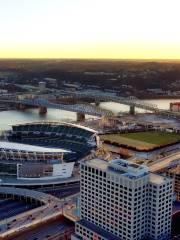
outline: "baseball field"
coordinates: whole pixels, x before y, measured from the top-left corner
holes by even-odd
[[[111,143],[116,143],[126,145],[129,147],[131,147],[135,148],[139,150],[144,150],[152,149],[154,148],[176,143],[180,141],[180,135],[174,133],[158,132],[138,132],[136,133],[116,134],[111,134],[101,135],[101,140],[110,142]]]

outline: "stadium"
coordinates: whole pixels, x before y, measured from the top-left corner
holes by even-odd
[[[93,130],[85,127],[69,123],[45,122],[37,123],[31,123],[16,125],[12,126],[12,130],[5,132],[3,141],[0,141],[0,171],[1,185],[9,186],[14,185],[17,187],[23,187],[27,186],[33,188],[38,188],[39,184],[42,188],[43,185],[49,186],[63,184],[70,182],[75,182],[79,180],[77,170],[78,162],[90,153],[94,148],[95,150],[98,143],[97,133]]]

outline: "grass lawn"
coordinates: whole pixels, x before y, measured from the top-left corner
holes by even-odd
[[[111,134],[101,135],[101,140],[107,140],[113,142],[119,143],[120,144],[124,144],[133,147],[135,147],[141,150],[144,149],[151,149],[158,146],[164,146],[164,145],[176,143],[178,141],[180,141],[180,135],[172,133],[156,132],[140,132],[136,133],[118,134]]]

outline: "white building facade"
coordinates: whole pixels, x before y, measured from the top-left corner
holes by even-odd
[[[93,159],[91,160],[81,162],[81,168],[80,172],[81,176],[81,220],[76,223],[76,233],[72,236],[72,240],[80,239],[93,240],[121,239],[126,240],[137,240],[144,239],[161,240],[170,239],[171,225],[172,197],[172,182],[169,178],[165,178],[161,176],[149,173],[146,167],[130,163],[124,160],[114,160],[110,162],[98,159]]]

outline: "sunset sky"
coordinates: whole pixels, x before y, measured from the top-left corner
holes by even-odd
[[[137,58],[150,59],[155,58],[162,59],[180,59],[180,0],[0,0],[0,58],[115,58],[122,59]]]

